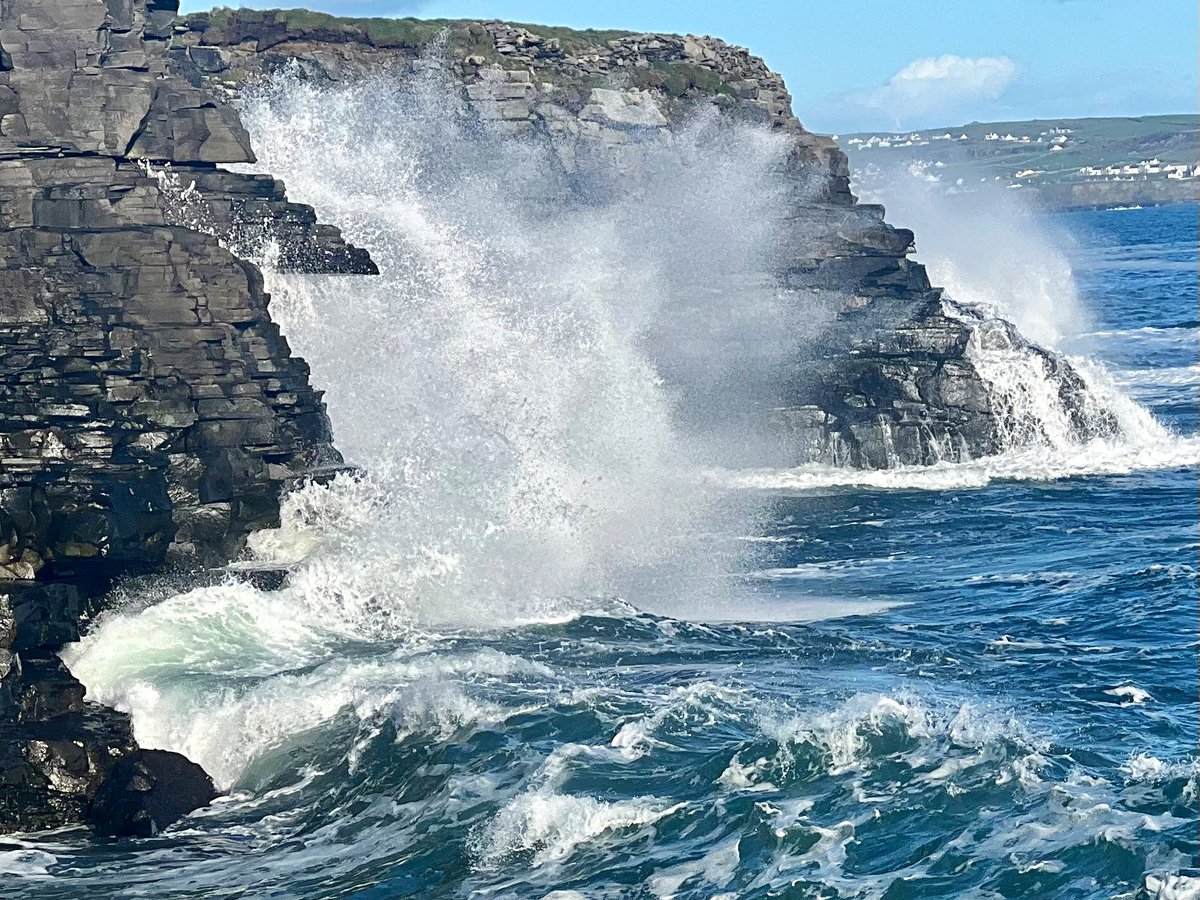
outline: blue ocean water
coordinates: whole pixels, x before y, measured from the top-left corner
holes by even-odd
[[[746,604],[706,623],[639,612],[635,596],[507,627],[418,629],[378,638],[342,633],[315,641],[260,596],[261,622],[217,589],[162,613],[131,613],[81,661],[108,673],[145,735],[196,753],[231,787],[230,796],[152,841],[100,843],[78,832],[0,840],[5,898],[143,897],[866,898],[1133,898],[1198,896],[1198,733],[1197,469],[1128,463],[1123,474],[1022,473],[1028,459],[999,473],[908,471],[881,486],[768,484],[770,514],[759,531],[727,537],[746,546],[753,564],[735,578]],[[1178,207],[1063,214],[1057,223],[1077,238],[1072,270],[1094,324],[1067,349],[1104,361],[1118,383],[1179,436],[1197,432],[1197,209]],[[237,650],[236,665],[203,654],[210,632]]]

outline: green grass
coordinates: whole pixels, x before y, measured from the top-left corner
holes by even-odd
[[[643,89],[652,88],[661,88],[674,97],[682,97],[693,92],[712,94],[722,93],[733,96],[737,93],[723,80],[717,72],[707,68],[680,62],[656,62],[646,69],[630,69],[636,87]]]
[[[1156,157],[1167,163],[1195,164],[1200,157],[1200,116],[1183,114],[1136,117],[1053,119],[973,123],[950,127],[913,129],[925,138],[950,132],[955,140],[917,147],[862,150],[849,144],[850,138],[890,134],[884,131],[840,135],[839,144],[858,166],[871,162],[885,164],[911,159],[944,160],[943,180],[960,176],[978,181],[980,177],[1011,179],[1017,171],[1028,169],[1046,170],[1036,180],[1046,182],[1079,180],[1078,169],[1088,166],[1122,165]],[[1032,139],[1055,128],[1069,128],[1068,142],[1061,151],[1051,151],[1048,143],[1016,144],[983,140],[988,133],[1027,135]],[[971,140],[961,142],[956,139],[965,132]]]
[[[209,14],[212,27],[222,30],[236,23],[259,24],[266,22],[284,23],[291,31],[304,33],[357,31],[371,43],[382,46],[422,47],[447,28],[459,24],[449,20],[426,20],[411,18],[386,18],[340,17],[304,9],[255,10],[218,7]]]
[[[577,55],[592,49],[607,47],[608,41],[624,39],[638,33],[619,30],[602,30],[590,29],[578,30],[560,26],[550,26],[522,23],[505,23],[517,28],[522,28],[544,38],[556,39],[564,52],[568,55]]]
[[[281,23],[297,35],[352,34],[375,46],[421,49],[446,30],[451,49],[462,57],[480,55],[490,62],[505,64],[506,60],[495,53],[493,42],[481,23],[470,21],[441,19],[341,17],[303,9],[254,10],[219,7],[208,13],[212,29],[223,30],[239,24]],[[695,92],[709,94],[736,94],[715,71],[683,62],[657,62],[648,68],[627,70],[636,87],[661,89],[674,97],[682,97]],[[635,36],[636,32],[616,30],[577,29],[533,24],[507,23],[545,38],[557,40],[564,53],[572,56],[607,47],[608,42]]]
[[[461,31],[465,37],[472,23],[455,20],[430,20],[411,18],[385,18],[343,17],[302,9],[253,10],[218,7],[209,12],[212,27],[223,29],[237,21],[253,24],[269,21],[285,23],[290,29],[307,32],[356,30],[378,46],[423,47],[447,27],[456,35]],[[607,46],[608,41],[628,37],[636,32],[613,30],[578,30],[564,27],[514,23],[508,23],[543,37],[558,40],[560,47],[569,55]]]

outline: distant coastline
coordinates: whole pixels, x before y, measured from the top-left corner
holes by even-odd
[[[1200,183],[1193,179],[1185,181],[1100,182],[1046,185],[1028,189],[1036,205],[1052,210],[1063,210],[1142,206],[1157,206],[1200,202]]]
[[[871,132],[836,136],[840,147],[848,154],[855,183],[871,194],[899,168],[950,194],[975,192],[987,186],[1019,192],[1037,206],[1057,210],[1200,202],[1200,115],[1172,115],[1131,118],[1092,118],[980,123],[907,132]]]

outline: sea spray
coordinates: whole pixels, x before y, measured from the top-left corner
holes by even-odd
[[[631,606],[695,618],[729,619],[740,606],[732,579],[756,546],[732,538],[754,532],[766,506],[760,494],[725,490],[728,485],[796,487],[811,476],[760,467],[772,441],[757,424],[786,381],[782,374],[832,314],[820,296],[787,294],[775,284],[772,234],[790,199],[778,176],[790,153],[787,138],[701,114],[666,140],[640,146],[635,168],[624,155],[564,173],[546,144],[494,135],[464,114],[458,92],[432,67],[419,77],[324,89],[281,75],[244,113],[263,167],[286,175],[292,191],[371,252],[382,273],[372,279],[268,274],[274,316],[325,387],[339,447],[363,472],[302,489],[285,500],[281,528],[254,536],[248,550],[251,562],[291,569],[284,589],[268,593],[238,581],[179,594],[139,615],[110,615],[68,657],[95,697],[133,711],[140,741],[187,751],[232,785],[256,754],[332,716],[355,697],[337,660],[348,645],[392,648],[457,631],[565,622],[586,614],[629,616]],[[1010,419],[1035,423],[1011,432],[1014,451],[1039,430],[1059,452],[1076,448],[1037,403],[1051,382],[1021,360]],[[814,473],[816,484],[871,483],[874,473]],[[979,361],[999,393],[1013,366],[990,365],[982,346]],[[208,734],[238,734],[234,756]],[[986,466],[965,476],[985,483],[997,469]],[[738,472],[714,484],[702,472]]]
[[[758,129],[724,127],[716,119],[699,119],[667,148],[649,148],[634,172],[598,165],[563,183],[550,176],[549,147],[478,132],[456,107],[456,95],[431,74],[405,83],[381,81],[330,92],[290,82],[247,111],[263,165],[287,169],[293,191],[339,221],[348,237],[370,247],[384,274],[348,285],[344,279],[272,277],[273,312],[327,389],[339,446],[383,500],[357,552],[388,534],[387,569],[416,572],[425,562],[396,565],[395,553],[418,552],[441,560],[456,583],[446,605],[504,606],[517,597],[621,595],[647,580],[701,603],[701,577],[716,585],[730,566],[729,552],[713,544],[696,553],[699,537],[742,519],[748,510],[697,490],[691,473],[702,463],[755,445],[753,386],[781,383],[779,370],[795,352],[800,337],[786,297],[766,278],[769,225],[783,214],[785,197],[773,175],[786,159],[787,142]],[[430,588],[413,586],[403,592],[430,598]]]
[[[927,267],[932,282],[944,288],[956,302],[985,310],[1015,324],[1024,336],[1043,346],[1055,348],[1089,328],[1089,315],[1078,291],[1072,268],[1072,258],[1079,250],[1076,239],[1065,229],[1028,205],[1018,193],[989,183],[973,184],[969,190],[950,191],[945,184],[929,182],[922,174],[898,166],[874,174],[862,198],[886,205],[890,221],[917,234],[915,258]]]
[[[281,530],[255,536],[255,556],[315,582],[301,591],[260,592],[235,580],[108,616],[80,649],[87,682],[130,706],[147,741],[187,749],[234,789],[230,796],[154,841],[102,847],[72,833],[11,840],[0,851],[6,889],[18,897],[126,896],[135,892],[220,898],[276,893],[325,899],[358,889],[389,896],[604,897],[820,896],[1039,897],[1193,896],[1196,888],[1196,669],[1195,470],[1161,470],[1194,461],[1195,440],[1052,449],[1044,442],[962,465],[874,472],[824,471],[826,489],[773,499],[775,515],[740,538],[772,554],[755,624],[741,601],[721,608],[743,621],[703,624],[638,614],[640,595],[552,598],[540,617],[520,597],[498,604],[418,602],[384,566],[386,542],[371,543],[371,521],[394,531],[391,507],[418,474],[383,469],[289,496]],[[1113,344],[1159,348],[1149,365],[1182,366],[1196,361],[1190,344],[1162,354],[1167,327],[1194,317],[1194,277],[1144,303],[1114,289]],[[1150,210],[1113,214],[1122,220],[1186,220],[1181,242],[1195,259],[1194,213]],[[347,592],[357,560],[374,558],[384,589]],[[355,296],[305,292],[278,301],[330,302],[352,317]],[[1010,481],[1105,471],[1129,477],[1081,477],[1049,484]],[[900,490],[827,489],[854,479]],[[1134,685],[1150,696],[1140,704],[1110,692]],[[1165,421],[1194,432],[1194,420],[1158,408]],[[787,622],[822,606],[832,621]],[[425,569],[448,568],[448,560],[426,556]],[[445,619],[453,612],[476,624],[462,628]]]
[[[585,614],[628,616],[637,607],[701,617],[729,607],[733,573],[754,549],[734,537],[753,532],[762,502],[705,486],[697,471],[770,449],[757,425],[803,340],[828,314],[779,289],[771,278],[772,224],[785,215],[788,195],[777,177],[790,152],[786,137],[700,115],[667,143],[647,145],[635,170],[604,159],[566,179],[549,177],[548,147],[479,131],[458,106],[457,96],[433,69],[422,77],[324,90],[284,77],[244,113],[263,167],[284,173],[295,197],[313,204],[374,256],[382,274],[368,280],[268,273],[273,315],[324,387],[340,450],[361,470],[286,497],[280,528],[252,536],[247,561],[291,570],[285,587],[269,593],[237,580],[176,595],[138,615],[108,615],[68,657],[96,698],[130,710],[143,745],[176,747],[204,764],[226,787],[237,783],[254,759],[350,707],[369,711],[377,679],[408,683],[393,661],[348,668],[340,659],[349,646],[396,653],[458,631],[566,622]]]

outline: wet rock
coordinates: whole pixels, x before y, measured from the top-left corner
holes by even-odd
[[[87,820],[99,834],[114,837],[151,837],[184,816],[212,802],[219,795],[212,781],[202,768],[179,754],[158,750],[138,750],[115,763],[94,796],[87,813]]]
[[[122,834],[160,827],[212,790],[177,760],[138,756],[127,716],[84,701],[85,691],[56,656],[63,644],[78,639],[81,620],[92,613],[114,579],[155,571],[168,563],[185,570],[228,563],[251,530],[277,524],[280,494],[309,471],[340,464],[320,394],[270,318],[261,273],[247,261],[273,242],[284,270],[368,274],[377,271],[365,251],[347,245],[335,228],[318,223],[311,208],[288,201],[284,185],[272,177],[229,172],[218,165],[253,160],[249,139],[235,111],[205,87],[170,71],[169,50],[178,4],[173,0],[4,0],[0,13],[0,832],[78,823],[118,763],[140,758],[156,780],[139,808],[124,799],[132,776],[108,791],[106,822]],[[219,71],[226,52],[198,50],[189,57],[198,72]]]
[[[0,833],[33,831],[84,822],[89,803],[118,759],[137,750],[128,716],[93,704],[75,702],[82,689],[76,681],[71,688],[68,702],[53,703],[53,710],[28,706],[19,722],[4,722],[0,748]],[[30,683],[45,696],[50,688]],[[65,686],[74,680],[67,676],[58,680]]]

